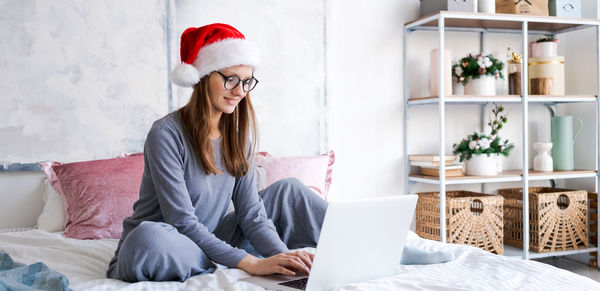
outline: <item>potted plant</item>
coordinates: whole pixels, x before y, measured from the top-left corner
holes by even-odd
[[[536,40],[536,41],[531,43],[531,57],[557,56],[557,49],[558,39],[554,38],[554,36],[548,36]]]
[[[488,176],[498,174],[498,162],[501,156],[508,156],[510,152],[515,146],[511,143],[507,139],[503,141],[499,135],[498,137],[498,132],[508,120],[503,106],[495,104],[492,110],[493,118],[487,123],[491,128],[490,134],[474,132],[457,144],[453,144],[453,153],[459,156],[460,162],[465,161],[466,175],[483,175]]]
[[[480,54],[474,55],[469,53],[467,56],[460,59],[453,65],[452,70],[453,77],[464,85],[464,94],[467,95],[487,95],[485,96],[495,95],[495,79],[500,78],[504,79],[502,71],[504,67],[504,62],[495,57],[491,54],[487,55]]]

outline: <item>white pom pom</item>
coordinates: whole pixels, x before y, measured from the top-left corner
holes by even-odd
[[[200,81],[200,74],[198,70],[194,66],[184,63],[177,65],[171,73],[171,81],[176,84],[183,87],[192,87]]]

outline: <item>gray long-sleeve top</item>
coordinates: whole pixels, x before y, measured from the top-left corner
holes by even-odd
[[[288,251],[287,247],[280,239],[272,222],[267,217],[263,203],[257,192],[254,175],[254,167],[243,177],[236,177],[227,172],[221,161],[220,139],[212,142],[215,155],[215,165],[225,173],[218,175],[206,175],[195,151],[185,133],[180,113],[176,111],[154,122],[148,134],[144,149],[145,168],[140,189],[140,198],[134,205],[134,213],[123,221],[123,231],[116,254],[120,247],[127,234],[143,221],[165,222],[173,226],[182,234],[188,237],[199,246],[212,261],[230,267],[236,267],[241,259],[247,255],[246,251],[233,247],[212,234],[222,218],[226,213],[231,200],[234,204],[238,223],[251,243],[260,254],[267,256]],[[111,268],[117,259],[116,255],[110,264]]]

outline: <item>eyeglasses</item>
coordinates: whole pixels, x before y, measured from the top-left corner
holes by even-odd
[[[242,85],[242,88],[244,92],[248,92],[254,89],[258,82],[258,80],[253,76],[249,78],[242,81],[239,77],[234,75],[230,76],[226,76],[217,70],[216,72],[224,78],[224,85],[225,89],[229,90],[233,90],[234,89],[238,86],[241,81]]]

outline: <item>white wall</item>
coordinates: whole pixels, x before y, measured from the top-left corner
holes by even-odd
[[[0,148],[0,163],[35,162],[45,160],[71,161],[113,157],[121,153],[142,151],[146,134],[153,121],[185,104],[189,98],[190,92],[168,83],[170,70],[179,63],[179,37],[185,28],[217,22],[229,23],[238,28],[261,48],[264,63],[256,74],[261,83],[252,93],[258,117],[261,136],[261,149],[276,155],[314,155],[327,150],[324,102],[324,2],[320,0],[303,1],[302,5],[273,0],[247,1],[175,1],[171,0],[133,1],[0,1],[0,36],[4,41],[0,42],[0,67],[4,76],[0,81],[0,136],[4,140]]]
[[[0,89],[0,162],[35,162],[45,160],[69,161],[113,157],[124,152],[140,152],[151,122],[167,112],[167,78],[166,45],[163,29],[165,22],[165,0],[105,1],[70,1],[66,0],[46,1],[11,1],[1,0],[0,8]]]
[[[402,154],[402,126],[403,120],[402,77],[402,41],[403,23],[418,16],[419,1],[378,1],[374,2],[329,0],[327,11],[327,95],[330,109],[329,122],[329,133],[330,147],[335,150],[337,158],[333,176],[331,199],[341,199],[364,196],[376,196],[397,195],[404,192]]]

